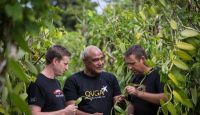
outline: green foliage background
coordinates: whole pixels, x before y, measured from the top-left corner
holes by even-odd
[[[101,48],[106,56],[106,61],[105,70],[114,73],[119,81],[122,92],[131,77],[131,73],[126,67],[124,63],[123,54],[127,48],[135,44],[140,44],[145,48],[149,55],[149,59],[146,63],[153,67],[157,66],[162,69],[160,72],[162,81],[165,82],[165,93],[170,100],[166,102],[161,101],[162,109],[165,115],[169,113],[173,115],[198,115],[200,107],[200,87],[200,44],[200,0],[177,0],[173,1],[161,0],[123,0],[111,1],[104,10],[101,16],[94,10],[95,4],[87,1],[79,1],[71,2],[67,0],[55,2],[58,4],[53,4],[53,0],[23,0],[19,1],[13,0],[1,0],[0,3],[0,86],[0,113],[5,114],[31,114],[26,101],[27,96],[26,89],[29,83],[35,80],[37,74],[44,67],[44,56],[46,49],[54,44],[60,44],[68,48],[72,53],[69,70],[62,76],[58,78],[62,85],[67,77],[73,73],[82,69],[83,65],[80,59],[80,52],[88,45],[92,44]],[[74,25],[67,25],[71,22]]]

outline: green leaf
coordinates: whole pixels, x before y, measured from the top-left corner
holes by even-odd
[[[149,13],[152,15],[156,15],[157,12],[155,8],[154,7],[156,6],[151,6],[149,9]]]
[[[174,106],[170,101],[167,105],[167,107],[169,111],[171,114],[172,115],[177,115],[177,112]]]
[[[30,50],[28,46],[28,44],[25,40],[25,38],[21,36],[22,37],[15,37],[15,40],[20,47],[25,51],[30,52]]]
[[[14,21],[22,21],[23,15],[22,16],[23,11],[22,13],[23,10],[21,6],[17,1],[14,5],[11,5],[9,4],[5,6],[5,10],[7,15],[13,18]]]
[[[5,111],[3,107],[1,105],[0,107],[0,113],[5,114]]]
[[[194,37],[198,35],[200,35],[198,34],[200,33],[195,30],[187,29],[181,32],[181,34],[182,36],[187,38],[190,37]]]
[[[25,54],[25,53],[20,47],[17,53],[16,58],[17,59],[22,59],[22,58]]]
[[[173,51],[170,50],[169,53],[170,60],[173,60],[175,56],[173,52]]]
[[[183,100],[182,104],[185,105],[190,108],[193,108],[193,105],[190,99],[183,99]]]
[[[186,80],[185,76],[181,74],[178,70],[174,70],[170,72],[176,77],[176,80],[180,81],[178,82],[183,82],[183,84]]]
[[[27,76],[25,74],[24,70],[23,70],[18,62],[11,58],[9,58],[8,62],[9,72],[13,73],[21,80],[26,82],[27,80]]]
[[[88,10],[87,13],[89,17],[93,17],[93,12],[90,10]]]
[[[195,50],[195,47],[192,45],[188,43],[184,42],[177,42],[176,45],[176,47],[181,49],[188,50]]]
[[[8,96],[8,88],[6,87],[4,87],[2,93],[1,97],[2,96],[1,98],[2,102],[6,101]]]
[[[139,32],[135,34],[135,38],[138,39],[140,39],[142,37],[143,33],[139,33]]]
[[[198,96],[196,87],[195,87],[191,89],[192,99],[192,100],[195,105],[197,104],[197,100]]]
[[[171,20],[170,23],[171,28],[175,30],[177,29],[177,23],[173,20]]]
[[[168,86],[166,85],[164,85],[164,94],[168,100],[170,97],[170,93],[168,91]]]
[[[192,60],[192,57],[188,54],[185,52],[181,50],[178,50],[174,52],[182,59],[185,60]]]
[[[173,90],[173,94],[176,99],[181,102],[183,101],[183,100],[180,94],[175,90]]]
[[[140,11],[139,13],[143,20],[146,20],[146,17],[144,11]]]
[[[145,61],[145,65],[146,64],[150,67],[155,67],[156,65],[152,60],[148,59]]]
[[[189,70],[189,67],[182,61],[178,59],[174,59],[173,61],[172,59],[172,63],[179,68],[185,70]]]
[[[125,114],[126,112],[122,109],[120,109],[122,108],[116,105],[114,105],[114,109],[116,110],[121,114]]]
[[[35,34],[37,36],[40,31],[40,25],[35,22],[27,22],[25,26],[26,27],[26,31],[30,34],[34,36]]]
[[[161,67],[163,73],[168,73],[169,70],[168,65],[170,61],[168,60],[162,65],[162,69]]]
[[[76,100],[75,105],[78,106],[78,104],[82,101],[83,97],[80,97]]]
[[[20,97],[24,100],[28,97],[28,94],[27,93],[23,93],[19,95],[21,96]]]
[[[37,69],[36,68],[31,62],[27,60],[26,62],[27,66],[31,72],[32,73],[35,75],[39,74],[38,73]]]
[[[199,39],[195,38],[189,38],[191,39],[186,39],[188,40],[184,41],[192,45],[196,48],[197,47],[199,47],[200,41]],[[200,39],[200,34],[199,37]]]
[[[54,43],[52,41],[48,39],[44,39],[44,45],[45,47],[49,47],[53,45]]]
[[[193,63],[192,68],[193,69],[195,69],[200,68],[200,62],[196,62],[198,63]]]
[[[25,85],[24,82],[21,82],[17,83],[18,84],[14,87],[14,91],[16,94],[20,94],[18,93],[23,90],[23,86]]]
[[[159,0],[161,4],[165,7],[166,7],[166,3],[165,0]]]
[[[124,64],[120,64],[117,69],[117,70],[116,74],[119,75],[122,73]]]
[[[9,74],[6,74],[6,86],[8,90],[9,93],[12,89],[12,85],[10,79]],[[6,96],[6,98],[7,98],[7,97]]]
[[[182,104],[188,106],[186,107],[192,108],[193,106],[189,99],[188,99],[186,94],[182,91],[177,89],[178,90],[173,90],[173,94],[175,99],[182,103]]]
[[[176,78],[172,73],[169,73],[168,76],[177,87],[179,87],[179,83]]]
[[[28,104],[18,95],[13,92],[11,92],[10,95],[12,100],[16,106],[17,107],[23,112],[25,112],[26,115],[31,115],[31,114]]]
[[[119,45],[121,51],[124,52],[125,52],[126,48],[125,49],[125,45],[122,41]]]
[[[160,103],[161,103],[162,111],[164,114],[164,115],[168,115],[168,113],[167,106],[163,100],[161,100]]]

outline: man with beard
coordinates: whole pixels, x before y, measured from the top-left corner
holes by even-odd
[[[134,72],[132,83],[136,85],[130,86],[128,86],[125,88],[129,95],[128,98],[131,103],[128,106],[128,115],[132,115],[130,114],[137,115],[156,115],[160,104],[160,100],[166,100],[166,99],[163,92],[164,86],[164,84],[160,82],[160,76],[157,69],[153,68],[150,67],[145,64],[145,61],[147,58],[146,52],[144,50],[140,45],[136,45],[131,47],[125,52],[125,62],[130,70]]]
[[[111,110],[115,101],[119,99],[121,92],[120,93],[120,88],[118,82],[116,78],[113,74],[106,72],[103,71],[104,61],[104,55],[100,49],[97,47],[92,45],[87,47],[86,47],[82,54],[82,59],[84,63],[85,67],[83,71],[78,72],[74,74],[66,80],[63,91],[66,99],[66,105],[73,104],[74,104],[76,99],[82,96],[84,96],[84,98],[78,106],[78,109],[76,113],[78,115],[86,115],[90,114],[97,115],[110,115]]]

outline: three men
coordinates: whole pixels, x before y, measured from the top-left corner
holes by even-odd
[[[66,80],[63,91],[65,95],[66,99],[66,104],[68,105],[70,104],[74,104],[76,99],[82,96],[86,97],[82,100],[82,102],[78,105],[78,109],[76,113],[78,115],[86,115],[90,114],[97,115],[110,115],[111,109],[113,105],[114,102],[118,99],[120,94],[121,94],[119,85],[116,78],[113,74],[106,72],[103,71],[104,61],[104,55],[101,50],[97,47],[91,45],[86,48],[82,54],[82,58],[85,66],[84,70],[76,73]]]
[[[133,84],[137,84],[137,86],[128,86],[125,88],[129,95],[129,100],[131,103],[128,107],[128,115],[132,114],[137,115],[156,115],[157,112],[159,107],[160,102],[161,98],[162,100],[166,100],[166,99],[163,92],[164,88],[164,84],[160,82],[160,76],[158,72],[155,68],[147,67],[149,66],[145,65],[145,61],[147,57],[146,53],[142,47],[138,45],[137,45],[130,47],[125,53],[125,62],[130,70],[134,72],[134,74],[132,82]]]
[[[51,48],[47,51],[46,58],[47,65],[38,77],[35,83],[32,83],[29,87],[27,92],[28,94],[28,102],[31,106],[32,114],[57,114],[61,115],[74,113],[76,111],[75,115],[86,115],[90,114],[97,115],[110,115],[111,109],[113,107],[113,103],[119,100],[121,92],[116,78],[113,74],[103,71],[104,61],[104,56],[101,50],[97,47],[92,45],[85,48],[84,52],[82,53],[82,57],[85,67],[83,71],[78,72],[74,74],[66,80],[63,91],[64,96],[60,88],[60,84],[58,82],[55,77],[62,74],[68,68],[68,64],[70,53],[66,49],[58,45]],[[141,115],[156,115],[159,105],[161,99],[166,100],[163,92],[163,88],[164,84],[160,82],[160,77],[157,70],[144,64],[147,57],[145,52],[143,48],[139,45],[135,45],[127,50],[125,54],[125,61],[128,66],[128,68],[134,72],[134,78],[132,83],[139,85],[137,86],[128,86],[125,88],[129,95],[128,99],[131,103],[128,107],[128,114]],[[74,106],[76,99],[83,96],[83,100],[81,102],[78,106],[78,111],[76,106]],[[69,106],[65,107],[65,104]]]
[[[28,96],[28,104],[30,105],[31,111],[33,115],[62,115],[75,113],[77,108],[75,105],[70,105],[66,107],[65,106],[65,98],[61,89],[61,87],[59,83],[55,78],[57,76],[61,75],[65,72],[64,71],[68,69],[68,65],[70,54],[68,50],[63,47],[59,45],[54,45],[53,47],[49,48],[46,54],[46,65],[42,72],[38,75],[37,80],[33,83],[30,84],[27,90]]]

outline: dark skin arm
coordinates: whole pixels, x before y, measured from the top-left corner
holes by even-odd
[[[98,112],[91,114],[83,111],[77,110],[76,111],[76,115],[103,115],[103,113],[98,113]],[[66,107],[68,105],[75,104],[76,100],[71,100],[69,101],[68,101],[65,103]]]

